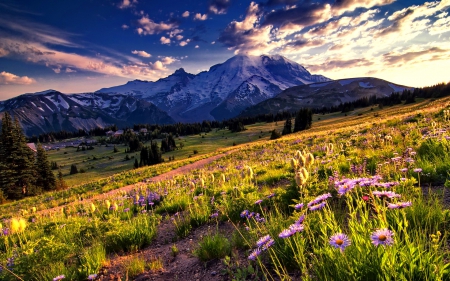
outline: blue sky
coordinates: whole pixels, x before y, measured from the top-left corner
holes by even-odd
[[[25,93],[54,89],[66,93],[87,92],[137,79],[153,81],[169,75],[182,66],[189,73],[198,73],[237,54],[279,54],[299,63],[315,74],[322,74],[333,79],[366,76],[372,76],[409,86],[425,86],[450,81],[448,67],[450,63],[450,0],[435,1],[355,0],[275,0],[253,1],[219,0],[194,1],[94,0],[29,0],[1,0],[0,5],[0,101]]]

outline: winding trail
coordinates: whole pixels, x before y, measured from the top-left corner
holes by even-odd
[[[220,159],[237,151],[237,148],[223,153],[206,158],[184,166],[179,167],[170,171],[147,179],[147,181],[152,182],[157,182],[170,179],[177,175],[189,172],[193,170],[199,169],[211,163],[216,160]],[[81,203],[85,204],[90,203],[97,200],[101,200],[116,196],[118,193],[127,192],[137,187],[141,183],[136,183],[134,184],[128,185],[112,190],[108,192],[96,195],[90,198],[78,201],[71,202],[65,205],[60,206],[43,210],[36,212],[36,215],[42,214],[41,215],[57,211],[61,211],[62,208],[65,207]]]

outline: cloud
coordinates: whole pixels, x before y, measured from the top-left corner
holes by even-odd
[[[171,42],[170,38],[166,38],[165,36],[162,36],[160,39],[161,44],[170,44]]]
[[[151,57],[151,54],[148,53],[144,51],[139,51],[135,50],[130,53],[143,57],[147,58]]]
[[[10,52],[7,50],[0,47],[0,57],[4,57],[8,55]]]
[[[266,2],[261,5],[266,6],[272,7],[270,6],[287,5],[293,5],[297,4],[297,0],[270,0]]]
[[[202,21],[207,20],[208,16],[207,18],[207,14],[202,15],[201,13],[196,13],[194,17],[194,20],[198,20]]]
[[[450,52],[448,51],[450,50],[445,50],[438,47],[433,47],[428,49],[417,51],[408,51],[404,53],[394,52],[390,52],[383,55],[383,61],[384,61],[386,65],[402,65],[409,62],[414,61],[418,61],[420,57],[425,56],[427,56],[427,60],[431,58],[433,54],[446,53]]]
[[[123,9],[131,7],[138,2],[136,1],[138,0],[131,0],[133,1],[127,0],[123,0],[119,5],[118,7],[121,9]]]
[[[231,1],[229,0],[212,0],[209,4],[209,5],[208,9],[210,13],[215,14],[226,14],[226,13],[228,9],[231,4]]]
[[[77,71],[72,69],[68,67],[65,69],[66,74],[67,73],[76,73]]]
[[[182,33],[184,31],[180,29],[175,29],[173,30],[172,30],[168,33],[170,37],[171,38],[177,35]]]
[[[360,59],[353,59],[347,60],[337,59],[333,60],[333,59],[327,61],[321,64],[314,65],[310,65],[306,66],[307,69],[313,72],[322,71],[328,70],[327,71],[339,69],[353,68],[360,67],[367,67],[373,65],[373,62],[363,58]]]
[[[183,36],[182,35],[178,35],[175,37],[178,41],[179,40],[183,39]]]
[[[201,47],[198,46],[200,45],[196,45],[195,47],[196,49]]]
[[[30,78],[27,76],[23,76],[21,77],[14,74],[8,72],[2,71],[0,74],[0,85],[27,85],[32,84],[36,82],[34,79]]]
[[[182,15],[182,17],[189,17],[190,13],[189,11],[185,11]]]
[[[125,24],[124,24],[120,27],[125,30],[129,28],[129,26]]]
[[[174,22],[164,23],[165,22],[156,23],[151,19],[147,16],[143,16],[142,18],[138,20],[140,27],[136,29],[139,35],[149,35],[161,33],[161,32],[170,30],[178,27],[178,24]]]
[[[190,39],[186,39],[186,40],[180,42],[179,45],[183,47],[187,45],[191,40]]]
[[[167,56],[159,56],[160,60],[164,65],[169,65],[173,63],[174,62],[179,61],[179,60],[173,57]]]

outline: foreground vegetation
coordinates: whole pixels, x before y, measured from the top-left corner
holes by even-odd
[[[449,99],[426,100],[412,104],[373,110],[364,108],[347,116],[341,114],[314,116],[312,129],[271,141],[266,140],[228,148],[236,151],[201,169],[161,182],[142,183],[142,179],[182,165],[192,158],[139,169],[65,191],[46,198],[38,197],[31,201],[20,201],[1,210],[3,217],[0,240],[0,280],[92,280],[113,253],[130,254],[151,244],[161,220],[168,218],[173,222],[178,239],[182,239],[202,224],[211,224],[213,230],[192,251],[202,262],[220,258],[227,267],[226,278],[237,280],[247,279],[258,280],[450,280],[447,243],[450,213],[444,196],[450,186]],[[81,193],[86,198],[132,183],[139,183],[134,190],[115,194],[108,199],[89,202],[76,200]],[[220,221],[230,221],[236,226],[232,237],[226,237],[220,231]],[[42,209],[71,202],[78,202],[52,212],[35,213],[34,206]],[[244,253],[248,260],[245,265],[240,264],[233,251]],[[17,215],[18,207],[23,209],[21,216]],[[140,265],[138,258],[133,265]]]

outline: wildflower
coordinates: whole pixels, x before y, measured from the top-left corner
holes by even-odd
[[[392,231],[386,228],[382,229],[379,229],[373,232],[371,236],[372,243],[376,246],[383,245],[392,245],[394,242],[393,238],[394,234]]]
[[[299,210],[303,208],[304,204],[302,203],[298,203],[300,204],[297,204],[293,207],[297,210]]]
[[[312,211],[319,210],[325,207],[325,206],[327,202],[325,201],[323,202],[322,202],[318,204],[310,206],[309,205],[309,210]]]
[[[342,251],[348,246],[352,243],[351,242],[347,235],[346,235],[342,233],[338,233],[330,237],[330,242],[329,240],[330,245],[341,250]]]
[[[322,195],[321,195],[317,197],[313,200],[308,203],[308,207],[310,207],[319,203],[333,196],[329,193],[327,193]]]
[[[294,234],[296,233],[294,232],[293,232],[289,229],[284,229],[278,236],[281,238],[287,238],[293,235]]]
[[[266,197],[269,199],[275,196],[275,193],[273,193],[269,195]]]
[[[422,172],[422,169],[421,168],[416,168],[412,170],[416,173],[418,173]]]
[[[270,239],[262,246],[262,250],[266,250],[275,244],[275,243],[274,239]]]
[[[409,202],[400,202],[392,204],[390,203],[388,204],[388,208],[393,209],[400,209],[408,207],[412,205],[412,202],[408,201]]]
[[[355,186],[354,184],[348,183],[347,184],[339,185],[338,189],[338,193],[340,196],[344,195],[348,192],[352,190]]]
[[[255,200],[255,204],[259,204],[258,205],[262,203],[264,201],[260,199],[256,201]]]
[[[391,191],[373,191],[372,194],[380,198],[397,198],[401,197],[401,195]]]
[[[250,212],[247,210],[243,210],[245,211],[242,211],[240,215],[242,218],[246,218],[248,216]]]
[[[304,215],[300,216],[300,217],[295,223],[295,224],[300,225],[302,224],[305,218],[305,215]]]
[[[97,274],[91,274],[88,276],[88,280],[94,280],[97,276]]]
[[[58,276],[54,278],[53,277],[53,281],[57,281],[61,280],[65,278],[65,275],[60,275]]]
[[[408,168],[403,168],[399,170],[402,172],[407,172],[408,170]]]
[[[106,200],[105,203],[108,210],[110,209],[111,204],[109,200]]]
[[[211,213],[210,218],[217,218],[218,216],[218,212],[216,212],[212,214]]]
[[[363,197],[362,195],[362,199],[365,201],[368,201],[369,200],[369,196],[365,195]]]
[[[36,209],[37,211],[36,207],[32,207],[31,210],[32,213],[36,213]]]
[[[294,234],[298,232],[302,232],[304,230],[304,226],[300,224],[295,223],[289,226],[289,230],[290,230],[292,234]]]
[[[248,257],[249,260],[254,260],[263,252],[258,248],[254,250]]]
[[[291,167],[295,170],[297,169],[298,165],[298,161],[294,158],[292,158],[290,162],[291,163]]]
[[[269,242],[271,239],[270,235],[268,235],[261,237],[257,242],[257,246],[260,247]]]
[[[129,212],[130,210],[130,208],[126,208],[122,211],[125,212]]]

